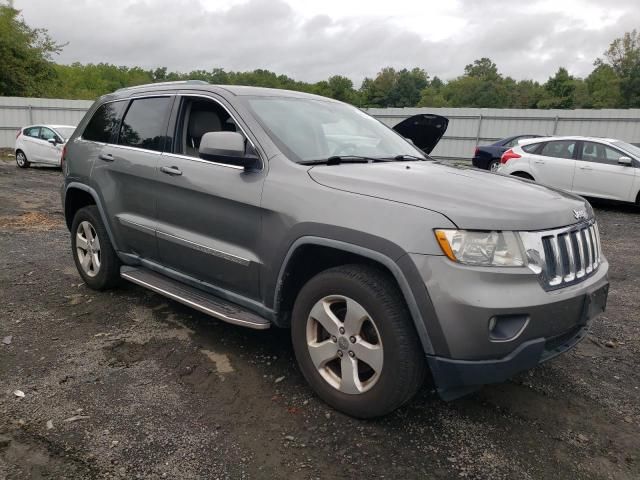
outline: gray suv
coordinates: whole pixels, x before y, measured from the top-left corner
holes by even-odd
[[[410,400],[429,373],[442,399],[454,399],[485,384],[499,382],[570,349],[583,339],[592,319],[606,308],[608,264],[601,251],[597,225],[590,204],[580,197],[523,180],[435,162],[426,155],[446,130],[447,119],[424,114],[406,119],[394,131],[355,107],[326,98],[296,92],[188,81],[126,88],[98,99],[67,143],[63,156],[63,206],[77,269],[88,286],[98,290],[114,287],[121,277],[224,321],[254,329],[289,328],[300,371],[317,394],[332,407],[362,419],[386,414]]]

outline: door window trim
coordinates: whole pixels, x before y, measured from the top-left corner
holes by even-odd
[[[177,102],[174,101],[173,110],[170,116],[173,124],[169,127],[173,129],[172,136],[174,140],[171,150],[175,150],[175,140],[178,130],[180,120],[179,115],[183,99],[188,98],[202,98],[216,103],[227,113],[253,148],[260,161],[260,168],[252,171],[256,173],[261,172],[265,169],[265,163],[261,150],[256,147],[256,144],[236,117],[221,101],[213,96],[203,94],[187,93],[175,93]],[[164,155],[184,159],[241,170],[245,167],[206,160],[196,157],[189,156],[172,152],[164,152]]]

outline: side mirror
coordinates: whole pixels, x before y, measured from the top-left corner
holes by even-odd
[[[49,143],[55,146],[58,143],[55,138],[51,138],[47,140],[48,142]]]
[[[246,169],[255,169],[259,167],[259,158],[254,155],[247,155],[245,152],[245,139],[243,135],[238,132],[220,131],[206,133],[202,136],[199,149],[199,156],[204,159],[232,165],[242,166]]]
[[[625,156],[618,158],[618,164],[626,166],[631,166],[632,164],[632,159],[629,157],[623,157]]]

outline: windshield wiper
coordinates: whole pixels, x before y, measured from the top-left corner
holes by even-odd
[[[382,162],[389,161],[388,159],[371,157],[355,155],[335,155],[329,157],[325,159],[309,160],[304,160],[297,163],[305,165],[314,165],[325,164],[330,166],[333,165],[338,165],[342,163],[363,163]]]
[[[431,158],[432,157],[426,156],[426,158],[408,154],[401,154],[394,157],[393,157],[395,161],[410,160],[424,161],[426,160]]]

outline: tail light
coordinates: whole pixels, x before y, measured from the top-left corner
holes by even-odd
[[[506,164],[509,160],[519,158],[522,156],[517,153],[515,153],[512,149],[508,149],[502,156],[500,162],[502,164]]]
[[[65,143],[62,150],[60,162],[60,167],[63,171],[64,173],[64,163],[67,151],[67,144]]]
[[[16,134],[16,139],[21,135],[22,131],[22,129],[18,129],[17,133]]]
[[[474,156],[478,156],[480,149],[479,151],[479,147],[476,147],[474,152]]]

